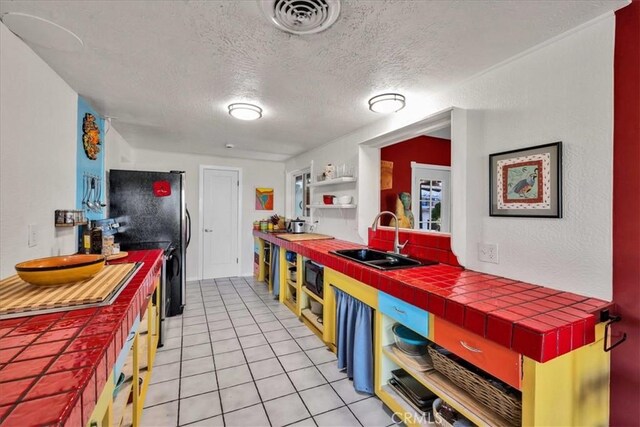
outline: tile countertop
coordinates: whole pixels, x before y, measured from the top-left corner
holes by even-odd
[[[272,234],[254,231],[255,236],[290,250],[422,309],[539,362],[545,362],[595,341],[595,325],[598,321],[600,311],[613,306],[610,302],[492,275],[463,269],[457,266],[442,264],[398,270],[382,271],[333,255],[329,251],[365,246],[336,239],[319,241],[287,242]]]
[[[147,296],[152,291],[156,275],[160,274],[162,251],[158,250],[131,251],[128,257],[114,262],[143,262],[142,266],[113,303],[107,306],[10,319],[0,321],[0,426],[53,425],[84,426],[91,415],[117,357],[117,353],[122,347],[135,319],[141,311]]]

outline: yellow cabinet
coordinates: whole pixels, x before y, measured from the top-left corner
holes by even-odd
[[[105,386],[101,393],[95,408],[87,424],[91,427],[132,426],[136,427],[140,425],[143,407],[146,394],[151,378],[159,336],[160,318],[160,312],[158,306],[152,301],[161,302],[159,279],[156,280],[155,297],[149,299],[141,320],[135,322],[127,340],[117,359],[116,365],[112,368]]]
[[[303,257],[296,253],[293,262],[287,260],[286,255],[287,251],[283,248],[280,249],[280,286],[279,301],[289,308],[297,317],[301,316],[301,294],[303,275]],[[295,275],[291,276],[289,273],[289,268],[295,268]]]
[[[336,327],[336,303],[333,288],[337,288],[359,300],[371,307],[377,311],[378,307],[378,291],[374,288],[356,280],[348,276],[331,269],[325,267],[324,272],[324,315],[323,313],[324,323],[323,340],[335,353],[336,339],[335,333]],[[374,319],[374,323],[377,329],[376,319]],[[377,333],[373,335],[375,341]],[[374,358],[374,363],[378,362]]]
[[[521,426],[587,426],[606,425],[608,421],[608,401],[609,355],[603,351],[604,326],[597,325],[595,342],[545,363],[540,363],[517,354],[517,365],[514,369],[510,349],[492,349],[491,364],[497,359],[496,350],[502,350],[509,358],[502,357],[500,373],[508,372],[507,380],[521,390],[522,406]],[[471,392],[454,384],[449,378],[435,370],[421,371],[394,350],[394,339],[392,329],[397,320],[378,311],[376,315],[377,321],[378,345],[375,350],[375,356],[378,361],[376,376],[376,394],[397,414],[396,419],[401,420],[407,425],[423,425],[429,420],[408,404],[388,383],[393,370],[401,368],[467,418],[477,425],[501,426],[510,424],[506,419],[477,400]],[[459,331],[443,320],[430,314],[428,337],[437,344],[456,352],[455,345],[461,340],[467,342],[471,333],[465,330]],[[485,340],[477,336],[473,349],[485,349]],[[489,370],[496,374],[494,365],[486,366],[479,362],[485,370]],[[514,379],[511,374],[515,370],[522,377]],[[466,361],[472,361],[472,357],[466,357]]]

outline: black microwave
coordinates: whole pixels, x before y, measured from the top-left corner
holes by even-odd
[[[309,260],[305,262],[304,271],[304,283],[307,288],[315,294],[321,298],[323,297],[323,271],[324,267],[312,261]]]

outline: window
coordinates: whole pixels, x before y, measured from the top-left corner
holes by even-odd
[[[435,231],[441,231],[442,218],[441,217],[442,195],[442,181],[434,180],[420,180],[420,208],[418,222],[418,228],[422,230]]]
[[[415,222],[414,227],[416,229],[433,232],[439,232],[450,233],[450,167],[433,165],[421,164],[412,162],[412,210]]]
[[[293,175],[294,205],[294,211],[293,209],[294,216],[302,218],[310,216],[310,209],[307,207],[310,203],[310,191],[309,186],[310,182],[310,173],[308,170],[302,171]]]

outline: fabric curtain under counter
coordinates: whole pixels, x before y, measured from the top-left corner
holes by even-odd
[[[336,304],[336,344],[339,369],[346,369],[348,377],[353,380],[353,384],[356,391],[366,393],[373,394],[374,390],[373,369],[373,337],[372,326],[373,308],[332,286],[335,294]]]

